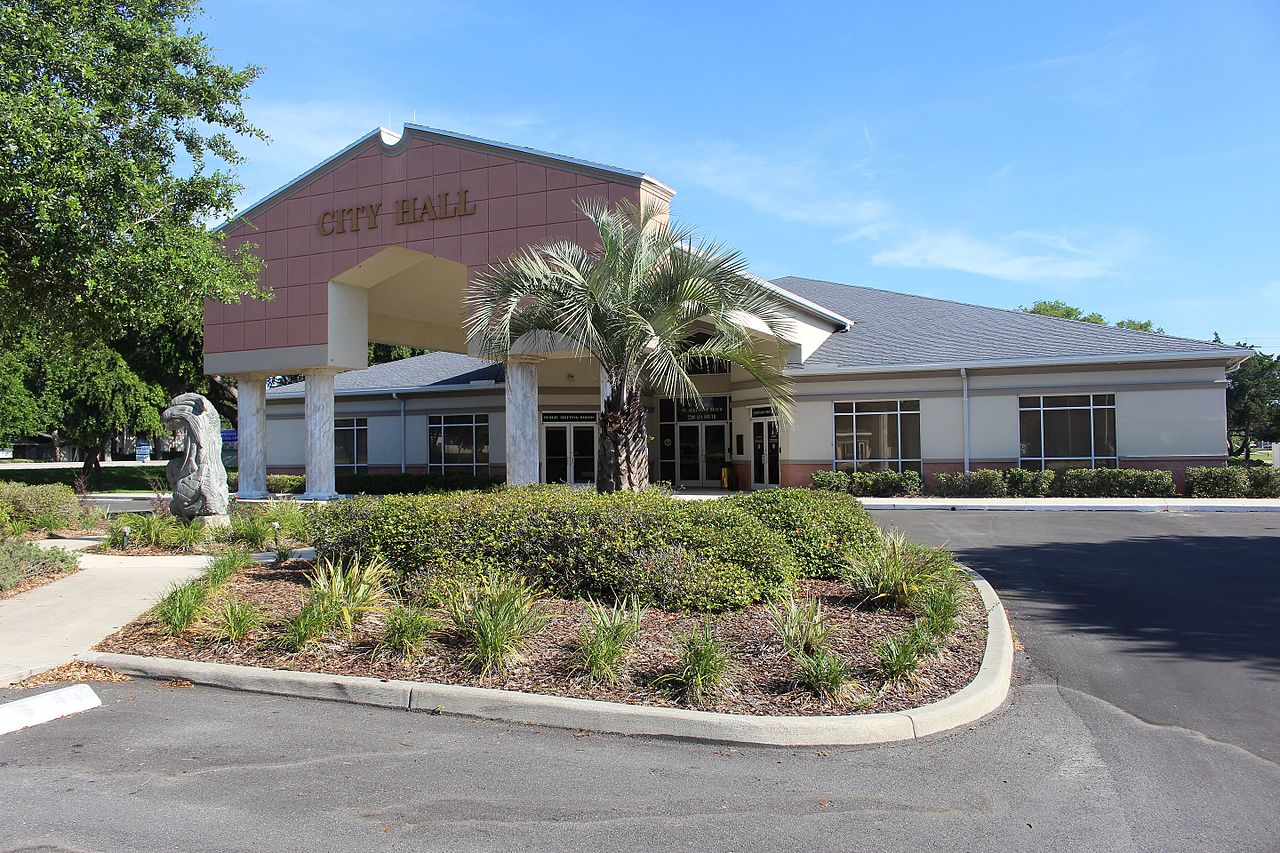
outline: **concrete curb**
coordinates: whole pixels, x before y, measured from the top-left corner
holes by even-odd
[[[914,498],[884,498],[858,497],[859,501],[868,509],[893,510],[1000,511],[1112,512],[1258,512],[1267,513],[1280,512],[1280,500],[1266,499],[1165,499],[1159,498],[1137,499],[1101,498],[1064,499],[1014,498],[969,498],[951,499],[922,497]]]
[[[311,673],[162,658],[89,652],[78,659],[136,676],[185,679],[199,684],[270,694],[330,700],[501,721],[621,734],[775,746],[852,745],[911,740],[971,723],[1001,706],[1008,693],[1012,671],[1013,643],[1004,607],[989,583],[976,572],[967,569],[980,595],[987,614],[987,639],[981,668],[971,683],[946,699],[908,711],[875,714],[816,717],[787,716],[763,717],[637,705],[464,686]]]

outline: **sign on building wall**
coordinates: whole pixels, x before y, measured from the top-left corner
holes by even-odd
[[[399,199],[394,203],[395,225],[403,225],[428,220],[446,219],[475,214],[477,209],[475,202],[468,202],[468,190],[462,190],[456,193],[441,193],[434,197],[423,198],[420,206],[418,197]],[[376,230],[383,206],[380,202],[374,204],[328,210],[322,212],[317,219],[316,226],[319,233],[324,236],[359,231],[362,227]]]
[[[598,415],[594,412],[543,412],[541,416],[543,423],[596,423]]]

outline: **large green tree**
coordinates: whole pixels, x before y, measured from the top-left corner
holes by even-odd
[[[1150,320],[1123,319],[1111,324],[1098,312],[1086,312],[1061,300],[1038,300],[1029,307],[1020,307],[1023,312],[1102,325],[1113,325],[1114,327],[1146,332],[1163,333],[1163,329],[1158,327]]]
[[[1250,460],[1251,442],[1256,439],[1273,440],[1280,439],[1280,361],[1274,356],[1259,353],[1247,359],[1235,370],[1229,374],[1226,397],[1228,430],[1230,437],[1229,451],[1232,456],[1240,456],[1246,460]],[[1249,347],[1248,343],[1238,343],[1242,347]]]
[[[0,343],[31,332],[67,334],[81,341],[112,340],[166,325],[177,304],[188,308],[206,297],[227,301],[256,290],[257,259],[246,251],[223,253],[222,237],[207,225],[232,213],[238,187],[229,169],[241,160],[232,141],[235,135],[262,137],[242,109],[243,94],[260,70],[219,65],[202,36],[189,28],[198,7],[188,0],[8,0],[0,5]]]
[[[467,332],[482,354],[502,359],[514,351],[581,351],[595,359],[609,392],[600,409],[601,443],[596,486],[601,491],[644,488],[649,482],[649,452],[642,395],[653,393],[684,400],[700,399],[690,371],[714,359],[738,365],[758,381],[782,418],[790,416],[790,390],[781,373],[791,322],[775,294],[748,273],[742,255],[701,239],[689,229],[670,225],[656,208],[623,204],[613,210],[593,201],[581,208],[598,230],[601,248],[593,252],[572,242],[558,241],[526,249],[474,279],[467,294]]]

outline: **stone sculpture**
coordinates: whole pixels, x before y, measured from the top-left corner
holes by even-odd
[[[226,474],[222,459],[221,421],[216,410],[208,399],[197,393],[187,393],[175,397],[162,415],[163,423],[171,429],[184,431],[185,445],[183,455],[170,461],[166,468],[166,474],[172,493],[170,508],[172,514],[188,521],[200,520],[204,523],[223,524],[227,523],[228,493]]]

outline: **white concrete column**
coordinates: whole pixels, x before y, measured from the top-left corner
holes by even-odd
[[[539,482],[539,422],[537,366],[534,360],[508,358],[505,365],[505,392],[506,480],[509,485],[525,485]]]
[[[306,473],[306,492],[302,498],[312,500],[330,500],[337,497],[335,485],[334,434],[334,379],[336,371],[330,369],[304,370],[305,385]]]
[[[240,499],[266,498],[266,429],[265,376],[256,374],[237,376],[237,434],[238,448],[237,452],[239,475],[237,494]]]

